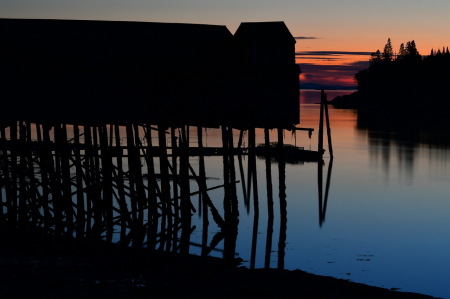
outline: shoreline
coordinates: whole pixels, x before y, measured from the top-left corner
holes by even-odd
[[[204,298],[208,297],[221,298],[235,297],[240,298],[252,298],[256,297],[271,298],[279,297],[290,298],[434,298],[426,295],[390,290],[330,277],[311,274],[300,270],[257,269],[252,270],[228,263],[218,258],[176,254],[139,248],[123,247],[102,241],[76,240],[64,237],[48,237],[41,232],[1,230],[0,234],[4,241],[0,249],[0,297],[40,298],[92,298],[100,296],[111,298],[168,298],[189,297]]]

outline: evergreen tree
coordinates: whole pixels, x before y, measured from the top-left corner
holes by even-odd
[[[377,52],[371,53],[370,64],[372,65],[378,63],[382,61],[382,55],[380,51],[380,50],[375,51]]]
[[[406,52],[405,48],[404,43],[401,43],[398,54],[397,55],[397,60],[399,60],[400,58],[400,60],[404,58],[406,54]]]
[[[382,59],[387,62],[392,61],[394,56],[393,50],[390,38],[388,38],[388,40],[384,48],[384,50],[382,54]]]
[[[420,55],[416,47],[415,41],[413,39],[412,41],[408,41],[406,45],[406,49],[407,55],[414,57],[416,56],[420,56]]]

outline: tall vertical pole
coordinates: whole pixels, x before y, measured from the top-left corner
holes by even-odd
[[[319,155],[322,155],[323,153],[323,125],[324,107],[324,103],[325,95],[324,90],[321,90],[321,94],[320,111],[319,124],[318,143],[318,147]]]
[[[325,114],[325,118],[327,129],[328,145],[329,149],[330,157],[333,158],[333,151],[331,135],[331,130],[329,116],[328,107],[328,103],[326,94],[323,94],[322,99],[323,104],[324,106]]]

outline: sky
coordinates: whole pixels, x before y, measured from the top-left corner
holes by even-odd
[[[225,25],[233,34],[241,22],[276,21],[284,21],[297,41],[296,48],[296,59],[302,69],[301,82],[311,84],[350,86],[354,85],[353,76],[357,71],[367,67],[370,54],[378,49],[382,50],[388,38],[392,40],[394,50],[398,49],[400,44],[414,39],[421,54],[428,54],[432,48],[436,49],[445,46],[450,46],[450,0],[370,0],[217,0],[60,0],[0,0],[0,18],[34,18],[112,20],[191,23]]]

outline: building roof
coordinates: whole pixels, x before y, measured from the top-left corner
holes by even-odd
[[[274,22],[243,22],[234,34],[235,38],[239,41],[264,42],[289,42],[294,43],[296,42],[294,38],[287,27],[284,22],[280,21],[276,21]]]
[[[115,21],[65,20],[33,19],[0,19],[0,35],[3,42],[3,47],[14,49],[27,47],[35,53],[41,49],[44,56],[53,52],[64,53],[68,55],[87,55],[87,51],[95,51],[91,54],[103,53],[103,55],[112,55],[124,57],[130,56],[134,57],[139,56],[145,57],[147,64],[151,61],[153,65],[157,64],[167,66],[178,61],[198,63],[198,60],[208,61],[215,56],[215,51],[224,47],[232,40],[233,36],[226,26],[193,24]]]

